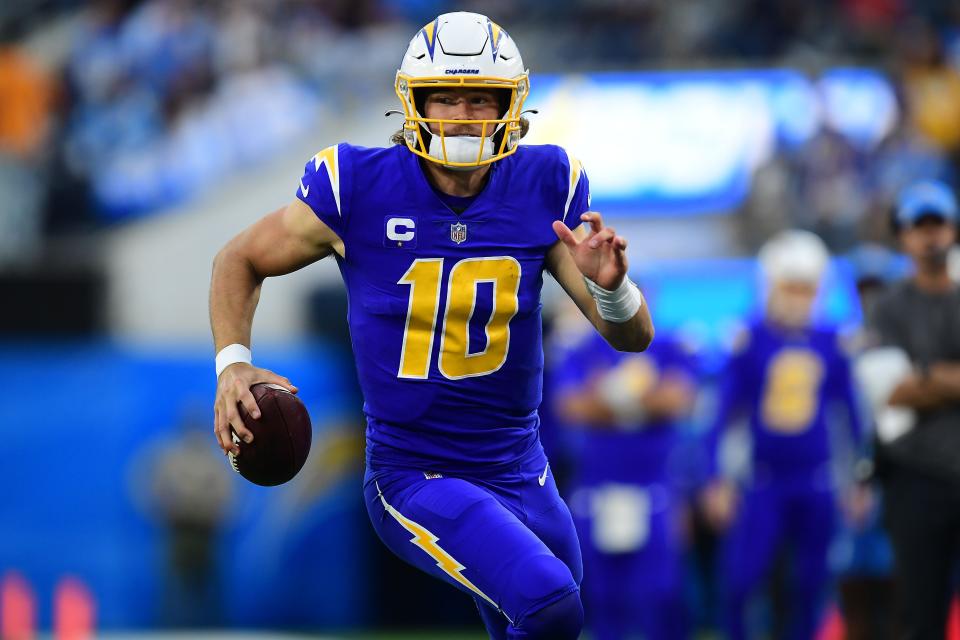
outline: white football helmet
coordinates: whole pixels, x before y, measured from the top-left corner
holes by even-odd
[[[422,28],[411,40],[396,76],[395,89],[402,104],[405,118],[403,137],[405,144],[412,152],[425,159],[453,169],[468,169],[490,164],[515,152],[521,136],[520,116],[523,104],[529,92],[529,79],[516,44],[502,28],[484,15],[466,12],[444,13]],[[501,102],[505,107],[496,120],[449,120],[424,118],[423,99],[417,95],[417,89],[479,87],[509,92],[509,100]],[[455,124],[482,124],[481,137],[446,136],[443,128]],[[437,125],[438,133],[431,132],[429,124]]]
[[[788,230],[775,235],[760,250],[758,260],[765,280],[767,299],[767,315],[781,325],[796,328],[807,326],[810,321],[816,295],[829,264],[829,254],[822,240],[813,233],[799,230]]]
[[[829,254],[823,242],[816,234],[801,230],[788,230],[777,234],[762,247],[757,258],[768,284],[779,282],[801,282],[818,286],[829,263]]]

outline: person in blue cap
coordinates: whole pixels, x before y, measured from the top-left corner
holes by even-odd
[[[952,587],[953,569],[960,557],[960,287],[949,277],[948,255],[957,238],[958,203],[952,189],[942,182],[928,181],[910,185],[901,194],[892,215],[893,228],[903,251],[909,256],[915,270],[911,277],[891,287],[877,302],[870,323],[875,347],[863,356],[858,368],[874,374],[863,388],[873,404],[880,444],[877,448],[877,476],[884,489],[887,527],[893,544],[902,639],[943,639]]]

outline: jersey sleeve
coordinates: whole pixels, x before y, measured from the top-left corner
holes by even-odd
[[[834,353],[832,365],[828,372],[828,390],[845,410],[852,442],[857,447],[861,447],[865,442],[865,423],[860,398],[857,393],[854,383],[850,357],[842,343],[842,338],[838,335],[836,339],[836,349]]]
[[[741,409],[745,407],[749,398],[750,384],[748,380],[750,351],[753,341],[752,331],[744,330],[725,365],[720,378],[717,391],[716,409],[704,437],[704,447],[706,462],[706,477],[712,479],[720,475],[719,453],[721,440],[727,428]]]
[[[342,194],[346,192],[344,188],[346,145],[339,144],[327,148],[319,152],[306,163],[296,194],[299,199],[309,206],[316,216],[336,233],[343,240],[346,228],[346,206]]]
[[[589,180],[581,162],[576,158],[564,150],[562,150],[565,184],[561,191],[565,194],[562,219],[565,225],[572,229],[581,225],[580,216],[590,208],[590,195]]]

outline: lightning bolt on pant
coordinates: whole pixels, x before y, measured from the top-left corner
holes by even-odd
[[[579,543],[570,512],[558,493],[544,454],[539,446],[519,463],[498,472],[436,476],[428,470],[368,468],[364,488],[368,513],[379,537],[395,555],[425,572],[451,584],[475,598],[488,631],[493,639],[578,638],[583,616],[579,595],[582,567]]]

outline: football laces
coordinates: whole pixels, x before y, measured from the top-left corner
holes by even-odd
[[[238,473],[240,472],[238,465],[236,456],[231,452],[229,452],[228,455],[229,462],[234,471]],[[241,441],[238,435],[234,432],[232,435],[232,439],[235,444],[239,444]]]

